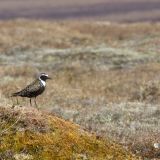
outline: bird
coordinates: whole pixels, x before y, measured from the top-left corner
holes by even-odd
[[[32,98],[34,98],[34,101],[37,108],[38,108],[36,101],[36,97],[43,93],[45,89],[46,85],[46,80],[48,79],[52,79],[45,73],[41,73],[36,80],[35,80],[30,84],[28,85],[23,89],[17,92],[11,94],[11,97],[15,97],[18,96],[22,97],[26,97],[30,99],[30,104],[32,107]]]

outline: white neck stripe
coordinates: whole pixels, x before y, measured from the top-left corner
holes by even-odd
[[[46,83],[47,82],[43,81],[40,77],[39,79],[44,87],[45,87]]]

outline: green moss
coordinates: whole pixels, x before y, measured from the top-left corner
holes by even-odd
[[[14,158],[16,154],[16,156],[24,156],[23,153],[28,155],[34,159],[42,160],[63,159],[96,159],[100,160],[107,159],[128,159],[126,160],[133,159],[139,159],[126,151],[120,146],[110,141],[97,139],[95,135],[92,135],[82,130],[76,125],[70,122],[65,121],[56,117],[45,114],[43,118],[45,118],[46,124],[49,129],[45,132],[40,132],[32,128],[23,127],[19,124],[20,120],[12,127],[8,129],[6,133],[1,134],[0,144],[0,150],[1,156],[5,156],[7,150],[10,150],[11,154],[10,155],[10,159]],[[16,120],[16,116],[8,118],[4,122],[7,127],[11,126]],[[8,108],[5,112],[3,111],[1,115],[11,112]],[[27,109],[26,114],[28,117]],[[38,114],[37,116],[37,122],[38,120]],[[26,117],[26,121],[28,120]],[[34,119],[35,121],[35,114]],[[39,124],[41,123],[36,123]],[[22,128],[17,128],[20,127]]]

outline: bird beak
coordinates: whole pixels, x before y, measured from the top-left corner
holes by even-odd
[[[53,79],[49,77],[48,77],[47,79]]]

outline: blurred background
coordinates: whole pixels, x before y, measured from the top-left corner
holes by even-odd
[[[101,20],[118,21],[122,22],[126,21],[128,22],[143,21],[160,21],[160,0],[111,0],[113,1],[107,0],[80,0],[82,1],[74,0],[32,0],[0,0],[0,19],[23,18],[31,18],[59,20],[74,19],[96,19]]]
[[[8,98],[10,94],[21,89],[32,81],[39,73],[44,72],[48,73],[53,79],[47,83],[47,88],[44,94],[38,97],[37,101],[39,108],[67,120],[73,121],[89,131],[94,132],[100,137],[112,139],[134,153],[148,159],[160,158],[159,150],[153,149],[153,144],[160,142],[160,63],[160,0],[0,0],[0,73],[1,77],[0,82],[0,88],[1,106],[12,106],[17,100]],[[29,106],[29,99],[25,99],[19,98],[19,104],[23,106]]]

